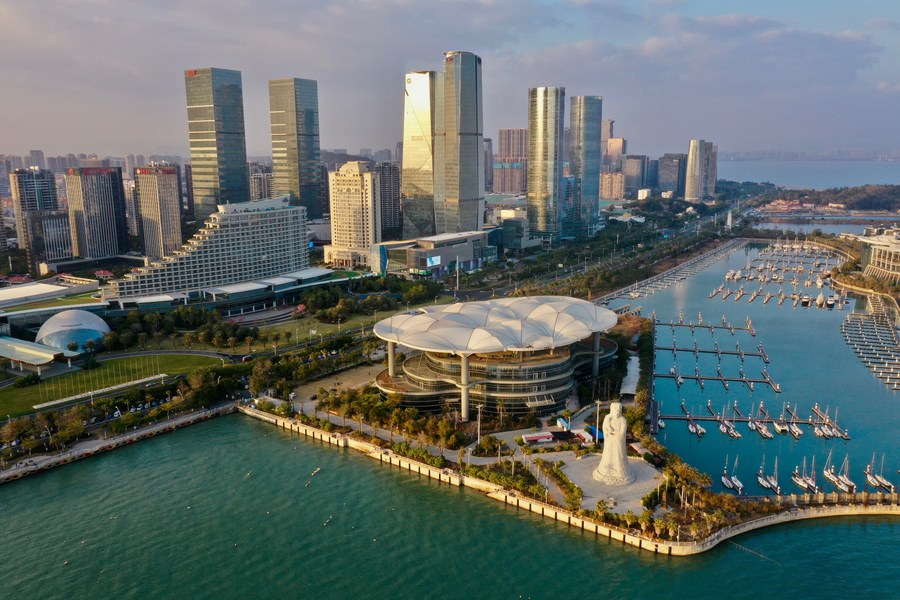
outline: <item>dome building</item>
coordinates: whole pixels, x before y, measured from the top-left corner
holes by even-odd
[[[483,406],[486,413],[523,414],[549,414],[562,409],[578,381],[589,378],[596,381],[601,369],[614,362],[617,344],[600,336],[616,324],[618,316],[610,310],[579,299],[556,296],[509,298],[428,307],[398,314],[375,324],[374,333],[388,344],[388,368],[377,376],[376,385],[385,395],[400,396],[402,404],[435,413],[447,405],[459,405],[462,420],[468,420],[471,405]],[[398,344],[415,352],[399,366],[394,356]]]
[[[71,342],[75,342],[81,350],[87,341],[91,340],[98,344],[104,335],[111,330],[103,319],[92,313],[81,310],[67,310],[54,315],[40,327],[35,341],[40,344],[66,350]]]

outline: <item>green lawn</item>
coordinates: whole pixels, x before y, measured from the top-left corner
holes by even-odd
[[[81,294],[26,304],[3,310],[8,313],[34,309],[53,307],[60,307],[81,304],[99,303],[102,301],[91,296],[98,292],[88,292]]]
[[[75,371],[43,380],[40,384],[23,388],[8,387],[0,390],[0,415],[10,415],[14,416],[34,412],[33,405],[89,391],[140,379],[162,373],[169,375],[182,374],[189,372],[199,367],[221,365],[220,360],[213,357],[190,355],[160,355],[121,358],[101,363],[98,368],[90,371]]]

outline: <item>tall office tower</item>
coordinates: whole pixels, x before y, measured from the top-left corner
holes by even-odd
[[[320,166],[319,126],[317,81],[308,79],[286,78],[269,81],[270,114],[275,195],[288,195],[307,209],[307,218],[312,219],[322,219],[322,180]]]
[[[620,171],[622,168],[622,162],[623,158],[627,153],[627,141],[623,138],[610,138],[607,142],[607,151],[606,155],[607,159],[606,163],[610,171]]]
[[[340,267],[352,267],[368,264],[371,246],[381,242],[381,213],[380,182],[378,172],[373,172],[365,162],[356,161],[343,164],[338,171],[329,173],[329,186],[331,193],[331,244],[324,248],[324,262]]]
[[[484,138],[483,146],[484,150],[484,167],[485,189],[486,192],[493,191],[493,165],[494,159],[492,139],[490,138]]]
[[[625,177],[625,193],[629,195],[636,194],[639,189],[645,187],[645,181],[647,170],[648,157],[644,155],[625,155],[623,163],[623,170]]]
[[[28,242],[27,253],[29,267],[32,273],[40,272],[39,263],[50,262],[72,257],[71,233],[68,213],[64,210],[37,210],[28,212],[24,219],[24,225]]]
[[[601,142],[606,143],[610,139],[614,137],[614,120],[608,119],[603,119],[601,122]]]
[[[183,192],[184,204],[182,209],[185,215],[194,216],[193,176],[192,164],[188,164],[184,166],[184,194]]]
[[[362,157],[371,159],[373,157],[373,153],[372,148],[366,147],[364,148],[360,148],[358,155]]]
[[[444,54],[443,70],[437,97],[435,137],[435,199],[434,208],[435,234],[481,230],[483,224],[484,206],[484,174],[482,84],[482,59],[471,52],[451,51]]]
[[[320,197],[320,205],[323,218],[330,216],[330,198],[329,171],[327,166],[323,162],[319,166],[320,177],[322,182]]]
[[[39,261],[40,249],[35,246],[35,242],[29,234],[32,233],[26,225],[27,216],[32,213],[40,211],[50,211],[58,209],[58,200],[54,173],[37,167],[26,169],[16,169],[10,173],[8,179],[12,200],[12,204],[19,248],[25,249],[29,266],[33,273],[37,272],[36,266]]]
[[[249,198],[249,180],[247,166],[241,72],[216,68],[186,69],[185,78],[191,157],[194,210],[198,219],[202,220],[217,211],[217,205],[231,203],[246,202]],[[143,165],[142,157],[135,157]]]
[[[565,87],[540,87],[529,89],[528,129],[529,135],[527,166],[527,197],[529,223],[532,234],[554,242],[567,233],[569,216],[564,211],[565,191],[562,170],[562,158],[564,137]]]
[[[138,166],[143,166],[141,165],[135,165],[135,156],[132,154],[128,154],[125,159],[126,163],[125,168],[123,175],[124,178],[133,178],[134,173],[134,169]]]
[[[647,162],[647,169],[645,175],[644,186],[645,188],[658,189],[658,175],[659,163],[658,159],[649,159]]]
[[[274,191],[274,173],[258,172],[250,174],[250,201],[271,198],[275,196]]]
[[[146,160],[144,155],[139,154],[135,156],[135,161],[136,161],[135,165],[136,167],[140,166],[144,166],[146,164]]]
[[[403,142],[401,141],[396,143],[394,152],[393,161],[399,163],[397,164],[402,164],[403,152]]]
[[[375,168],[380,183],[381,227],[382,240],[393,239],[400,235],[402,224],[400,208],[400,185],[401,180],[399,163],[386,161],[378,163]]]
[[[435,132],[435,118],[437,75],[434,71],[408,72],[405,77],[404,121],[401,175],[401,197],[403,224],[403,238],[410,239],[434,235],[435,231],[435,158],[434,154]]]
[[[600,177],[602,161],[602,146],[601,142],[602,124],[602,96],[576,96],[571,98],[570,127],[571,146],[570,167],[570,174],[574,177],[576,186],[574,198],[577,222],[575,234],[580,237],[593,235],[599,225],[599,217]]]
[[[600,183],[600,192],[602,200],[620,200],[624,199],[625,193],[625,174],[622,172],[606,172],[601,174]]]
[[[493,171],[493,189],[496,193],[521,194],[526,191],[527,166],[528,130],[523,128],[515,129],[499,129],[497,153],[494,158]]]
[[[30,167],[35,167],[41,169],[45,169],[46,167],[45,159],[43,151],[39,150],[30,150],[29,155],[27,158]]]
[[[140,167],[135,169],[135,193],[145,256],[156,259],[171,255],[181,247],[180,194],[180,180],[178,166],[162,166]]]
[[[390,149],[379,149],[373,153],[372,157],[373,161],[377,163],[382,162],[390,162],[392,159],[392,153]]]
[[[133,179],[123,179],[123,186],[125,197],[126,222],[129,236],[139,238],[141,234],[140,218],[137,203],[137,197],[135,191],[135,184]]]
[[[671,192],[674,197],[684,197],[687,154],[667,153],[658,159],[658,167],[657,186],[661,193]]]
[[[717,148],[713,143],[700,139],[692,139],[690,142],[686,168],[685,189],[685,201],[698,202],[712,197],[715,193],[716,167],[716,160]]]
[[[70,225],[72,238],[73,255],[84,258],[98,258],[114,256],[126,252],[128,248],[125,197],[121,169],[92,167],[88,168],[71,168],[67,170],[66,181]]]
[[[9,197],[11,194],[9,175],[12,171],[8,167],[8,163],[2,155],[0,155],[0,197]]]

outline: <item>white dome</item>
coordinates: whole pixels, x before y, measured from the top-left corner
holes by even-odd
[[[412,348],[428,351],[470,353],[535,350],[563,347],[586,338],[596,332],[607,331],[617,323],[617,316],[613,311],[584,300],[559,296],[519,297],[428,307],[398,314],[377,323],[373,332],[380,338]]]
[[[46,321],[39,330],[35,342],[58,348],[64,349],[73,341],[83,348],[83,343],[89,340],[97,341],[111,330],[103,319],[92,313],[81,310],[68,310],[56,314]]]

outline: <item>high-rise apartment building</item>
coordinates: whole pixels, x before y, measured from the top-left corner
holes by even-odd
[[[571,98],[570,123],[571,152],[568,170],[575,181],[575,217],[577,221],[575,228],[576,237],[584,237],[592,235],[599,226],[600,177],[602,161],[602,145],[601,141],[602,123],[602,96],[575,96]]]
[[[377,173],[370,170],[368,163],[355,161],[346,163],[335,172],[329,173],[329,185],[331,197],[331,244],[324,248],[324,261],[338,267],[350,268],[368,264],[371,246],[381,242],[381,214],[380,181]]]
[[[484,138],[483,146],[484,148],[484,167],[485,187],[485,191],[489,192],[493,191],[493,169],[494,155],[492,138]]]
[[[562,159],[564,138],[565,87],[540,87],[529,89],[528,129],[529,135],[527,174],[527,199],[529,223],[532,235],[555,241],[567,233],[571,224],[564,203],[566,192],[562,169]]]
[[[137,167],[134,172],[135,193],[145,256],[154,259],[159,259],[171,255],[181,247],[180,194],[180,179],[178,167],[174,166]]]
[[[317,82],[314,80],[295,78],[269,80],[269,94],[273,165],[275,195],[287,195],[306,208],[308,219],[322,219],[322,182],[320,164],[319,124]]]
[[[434,152],[435,134],[435,119],[437,75],[433,70],[406,73],[405,86],[401,187],[402,198],[403,238],[408,239],[434,235],[435,231],[434,205],[435,201],[435,156]]]
[[[276,195],[274,192],[274,173],[270,172],[256,172],[250,174],[250,201],[271,198]]]
[[[698,202],[715,196],[717,148],[713,143],[700,139],[690,139],[685,181],[685,201]]]
[[[437,234],[480,230],[483,224],[484,206],[484,169],[482,83],[481,58],[470,52],[451,51],[444,54],[443,71],[439,88],[436,125],[435,162],[435,230]]]
[[[28,224],[29,215],[46,211],[55,211],[58,207],[58,199],[54,173],[36,166],[28,169],[17,169],[11,172],[8,179],[9,183],[19,248],[25,250],[29,266],[33,273],[37,273],[37,264],[45,258],[38,239],[33,236],[41,234]]]
[[[128,250],[128,235],[126,219],[126,204],[121,169],[109,167],[68,168],[66,176],[66,185],[73,252],[75,256],[86,258],[98,258],[109,257],[124,253]]]
[[[35,273],[40,272],[40,263],[49,263],[63,259],[71,258],[73,254],[69,216],[67,210],[40,210],[28,212],[25,216],[24,225],[26,232],[29,268]]]
[[[625,194],[632,195],[636,194],[639,189],[645,187],[645,181],[647,173],[648,157],[644,155],[626,155],[624,158],[622,171],[624,172],[625,180]]]
[[[624,157],[627,153],[627,140],[623,138],[609,138],[607,142],[606,155],[606,164],[610,171],[620,171],[622,168],[622,162]]]
[[[27,158],[28,166],[34,168],[45,169],[46,167],[45,157],[43,151],[39,150],[30,150],[29,155]]]
[[[526,191],[527,168],[528,130],[524,128],[515,129],[499,129],[497,152],[494,158],[493,167],[493,189],[494,193],[515,194],[522,194]]]
[[[684,197],[685,189],[685,180],[687,160],[687,154],[667,153],[658,159],[657,186],[661,193],[671,192],[674,197]]]
[[[601,174],[600,185],[601,200],[622,200],[625,196],[625,174],[620,171],[615,172],[605,172]]]
[[[378,162],[375,168],[380,184],[381,224],[382,240],[389,238],[394,239],[400,235],[402,226],[400,196],[401,177],[399,164],[391,161]]]
[[[246,202],[249,198],[249,178],[247,164],[241,72],[216,68],[202,68],[185,70],[185,82],[191,155],[192,179],[194,211],[198,219],[204,219],[216,211],[219,204]]]

